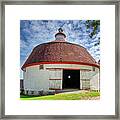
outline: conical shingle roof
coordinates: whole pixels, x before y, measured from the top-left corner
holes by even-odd
[[[79,45],[67,42],[59,41],[53,41],[55,42],[44,43],[39,45],[35,47],[30,55],[22,67],[23,68],[29,66],[33,64],[33,65],[38,63],[39,64],[41,62],[59,62],[63,63],[61,62],[67,63],[67,62],[71,63],[73,62],[77,63],[86,64],[97,66],[99,66],[96,62],[95,60],[89,53],[85,48]]]

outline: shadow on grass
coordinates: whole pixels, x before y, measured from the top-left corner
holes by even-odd
[[[86,91],[88,92],[75,93],[61,94],[49,95],[41,96],[37,96],[33,95],[35,96],[31,95],[32,96],[26,95],[22,95],[20,96],[21,100],[85,100],[89,99],[87,100],[95,98],[96,100],[96,97],[100,96],[100,92],[90,91]]]
[[[20,98],[30,98],[35,97],[39,97],[41,96],[33,95],[20,95]]]

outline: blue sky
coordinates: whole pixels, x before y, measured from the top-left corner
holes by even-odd
[[[67,37],[68,38],[66,38],[68,42],[79,44],[86,48],[88,51],[94,58],[97,62],[100,58],[100,45],[95,46],[95,42],[96,44],[99,40],[100,36],[100,28],[96,31],[98,31],[96,35],[94,35],[91,39],[89,35],[93,28],[91,27],[88,29],[87,30],[85,23],[87,22],[84,20],[21,20],[20,23],[20,66],[22,66],[25,61],[32,51],[33,48],[39,44],[52,41],[53,40],[55,40],[55,36],[54,36],[58,31],[58,30],[61,26],[63,30]],[[20,72],[20,78],[23,78],[22,71],[21,69]]]

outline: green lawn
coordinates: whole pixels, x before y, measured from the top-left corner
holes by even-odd
[[[86,99],[84,100],[92,98],[99,96],[100,96],[100,92],[92,91],[87,91],[89,92],[76,93],[62,94],[49,95],[45,96],[40,96],[34,97],[36,96],[31,96],[21,95],[20,98],[22,100],[82,100]]]

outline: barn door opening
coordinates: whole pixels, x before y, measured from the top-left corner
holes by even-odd
[[[62,88],[65,89],[80,89],[80,70],[63,70],[63,81]]]

